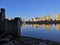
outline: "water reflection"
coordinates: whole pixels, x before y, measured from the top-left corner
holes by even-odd
[[[37,28],[41,26],[38,24],[31,24],[31,26]]]
[[[50,24],[31,24],[32,27],[39,28],[41,27],[46,29],[49,30],[50,30],[50,29],[52,25]],[[55,24],[56,30],[60,30],[60,24]],[[26,24],[22,25],[25,27]]]
[[[50,30],[50,24],[42,24],[41,26],[46,29]]]
[[[59,35],[60,34],[60,31],[57,31],[55,28],[57,24],[55,25],[54,24],[51,25],[51,24],[28,24],[28,25],[26,25],[26,27],[24,27],[22,25],[23,29],[22,29],[22,34],[25,40],[27,40],[27,41],[25,41],[25,42],[30,44],[33,45],[33,44],[35,45],[36,44],[36,45],[60,45],[60,36]],[[58,44],[56,43],[56,41],[59,42]],[[48,32],[47,30],[49,30]],[[46,30],[46,29],[48,29]],[[25,36],[27,36],[25,37]],[[34,38],[36,38],[34,39]],[[52,40],[50,41],[50,40]],[[59,25],[59,24],[58,25]],[[29,26],[29,27],[28,26]],[[35,28],[34,27],[35,27]],[[43,28],[42,28],[43,27]],[[30,38],[31,37],[31,38]],[[39,38],[39,39],[38,39]],[[30,39],[30,40],[29,39]],[[37,39],[37,40],[36,40]],[[36,42],[35,42],[36,41]],[[34,43],[33,43],[34,42]],[[54,42],[54,43],[53,43]]]
[[[57,30],[60,30],[60,24],[57,24],[55,25]]]
[[[38,24],[32,24],[31,23],[32,27],[38,28],[42,27],[49,30],[51,25],[49,24],[40,24],[42,25]]]

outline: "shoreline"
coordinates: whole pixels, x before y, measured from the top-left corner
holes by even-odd
[[[60,21],[33,21],[35,22],[30,21],[26,21],[26,24],[60,24]]]

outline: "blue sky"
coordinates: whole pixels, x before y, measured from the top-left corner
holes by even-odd
[[[52,18],[54,18],[56,14],[59,14],[60,12],[60,0],[0,0],[0,8],[5,8],[6,10],[6,18],[10,18],[19,17],[27,19],[37,17],[41,17],[45,16],[49,14],[51,17]]]

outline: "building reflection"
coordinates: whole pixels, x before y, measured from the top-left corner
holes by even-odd
[[[20,30],[13,30],[13,32],[11,30],[8,30],[7,31],[5,30],[5,31],[0,30],[0,45],[41,45],[44,44],[44,45],[60,45],[60,43],[55,41],[50,41],[50,40],[37,39],[37,38],[29,37],[29,36],[21,36],[21,25],[20,25]],[[10,31],[10,33],[8,33]],[[20,33],[18,34],[18,33]],[[12,33],[11,32],[12,32]],[[20,34],[20,35],[19,35]]]
[[[50,26],[52,26],[52,24],[29,24],[33,27],[38,28],[42,27],[48,30],[50,30]],[[60,30],[60,24],[54,24],[56,28],[56,30]],[[21,25],[25,27],[26,25],[27,24],[23,24]]]
[[[24,23],[21,25],[24,27],[27,25]]]
[[[31,24],[31,26],[37,28],[41,26],[38,24]]]
[[[42,24],[41,26],[46,29],[50,30],[50,24]]]
[[[57,24],[55,25],[57,30],[60,30],[60,24]]]
[[[37,28],[42,27],[49,30],[50,28],[50,24],[40,24],[42,25],[38,24],[31,24],[33,28],[34,27]]]

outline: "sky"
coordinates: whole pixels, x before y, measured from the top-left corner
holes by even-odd
[[[60,14],[60,0],[0,0],[0,8],[5,8],[6,12],[6,18],[9,18],[20,17],[24,19],[30,19],[36,17],[42,18],[43,17],[47,15],[50,15],[51,18],[55,18],[56,14]]]

